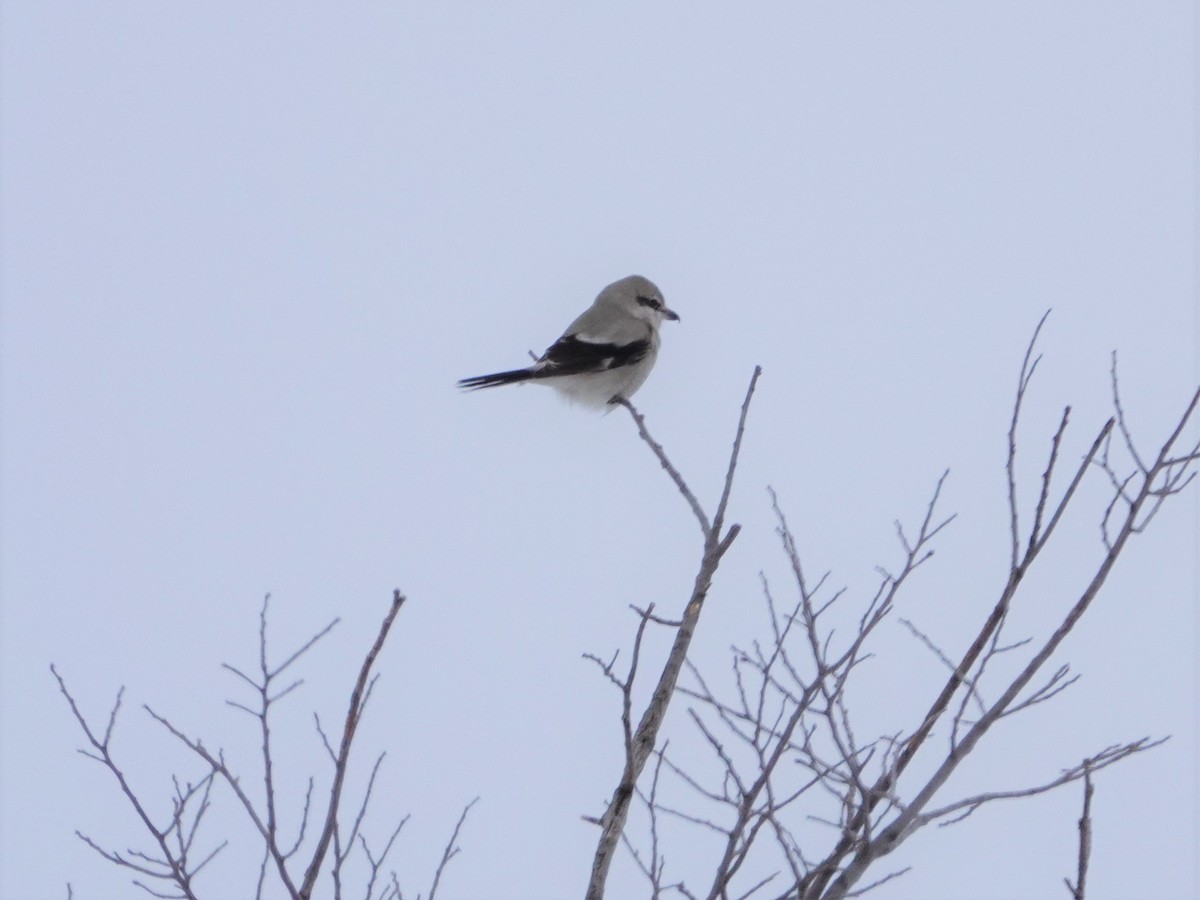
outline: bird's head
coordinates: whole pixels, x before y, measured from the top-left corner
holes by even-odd
[[[662,293],[656,285],[647,278],[633,274],[606,287],[599,296],[600,302],[610,302],[620,307],[623,311],[656,327],[665,320],[679,321],[680,316],[666,306]]]

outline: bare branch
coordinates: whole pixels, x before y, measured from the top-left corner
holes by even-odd
[[[272,670],[266,673],[272,680],[288,668],[339,624],[341,620],[338,616],[331,621],[304,644],[290,655],[287,659]],[[295,684],[286,690],[290,691]],[[265,613],[265,602],[264,604],[264,615]]]
[[[1137,741],[1107,748],[1083,763],[1066,770],[1059,776],[1034,786],[1005,791],[986,792],[956,801],[943,807],[914,816],[914,828],[965,811],[969,814],[986,804],[998,800],[1024,798],[1039,795],[1067,784],[1083,780],[1088,772],[1098,771],[1137,753],[1156,748],[1166,742],[1167,738],[1154,740],[1143,738]],[[953,824],[964,816],[942,824]]]
[[[1010,523],[1011,565],[1015,570],[1018,564],[1020,533],[1019,525],[1015,465],[1017,449],[1016,432],[1026,391],[1041,357],[1031,358],[1041,330],[1051,311],[1047,311],[1038,322],[1028,346],[1022,363],[1012,418],[1008,434],[1008,450],[1006,466],[1007,475]]]
[[[649,828],[651,844],[649,861],[644,861],[634,845],[623,832],[621,836],[622,841],[633,857],[636,865],[650,883],[652,900],[657,900],[661,897],[664,887],[662,880],[665,861],[661,856],[659,843],[657,794],[666,747],[665,743],[662,749],[656,751],[657,761],[654,767],[649,797],[638,788],[637,795],[647,809],[649,820]]]
[[[377,859],[371,852],[365,837],[360,834],[358,836],[370,868],[370,875],[365,890],[365,897],[370,900],[374,891],[374,885],[378,881],[379,871],[389,855],[402,829],[409,819],[407,814],[394,829]],[[395,878],[394,871],[391,877]]]
[[[478,802],[480,797],[476,797],[465,806],[458,820],[437,867],[429,895],[429,900],[434,900],[444,871],[450,860],[460,852],[460,848],[456,844],[461,829],[471,808]]]
[[[957,670],[957,666],[925,633],[920,630],[908,619],[902,618],[897,620],[932,653],[942,662],[944,666],[953,672]],[[973,683],[967,683],[967,696],[975,701],[981,713],[985,707],[984,701]]]
[[[1069,878],[1064,880],[1073,900],[1085,900],[1086,892],[1086,882],[1091,850],[1092,827],[1091,812],[1091,803],[1094,791],[1091,761],[1085,760],[1083,766],[1084,793],[1082,814],[1078,821],[1079,841],[1076,882],[1072,883]]]
[[[1057,461],[1063,436],[1068,424],[1071,409],[1068,405],[1064,410],[1060,424],[1053,438],[1047,466],[1042,477],[1042,484],[1035,512],[1035,516],[1029,538],[1029,546],[1026,552],[1037,544],[1043,517],[1048,498],[1053,471]]]
[[[285,888],[292,897],[299,896],[286,868],[286,860],[274,840],[274,835],[267,829],[267,824],[241,786],[240,781],[227,766],[221,753],[214,755],[205,747],[200,739],[192,739],[174,726],[171,722],[147,705],[142,705],[148,714],[158,722],[182,743],[203,760],[228,784],[264,840],[267,854],[275,864],[276,869]]]
[[[757,383],[762,371],[761,366],[755,366],[742,406],[735,435],[722,491],[713,520],[712,532],[719,537],[724,522],[728,504],[731,494],[749,410]]]
[[[716,765],[716,778],[697,777],[661,753],[656,770],[676,776],[708,813],[656,803],[654,809],[722,836],[723,853],[706,896],[713,900],[754,893],[781,871],[788,873],[792,886],[777,893],[780,900],[825,900],[858,895],[900,873],[866,884],[866,870],[922,826],[958,822],[989,802],[1033,796],[1091,776],[1092,772],[1161,743],[1148,738],[1108,748],[1086,762],[1040,784],[933,803],[952,772],[997,721],[1056,697],[1077,680],[1066,663],[1047,670],[1048,661],[1093,601],[1131,534],[1141,533],[1165,500],[1190,484],[1200,459],[1200,445],[1174,446],[1200,404],[1199,390],[1153,462],[1137,454],[1114,383],[1114,415],[1098,429],[1073,471],[1060,472],[1072,408],[1065,407],[1052,435],[1027,524],[1023,528],[1018,491],[1018,434],[1029,387],[1040,360],[1035,348],[1046,319],[1043,315],[1025,351],[1008,429],[1006,470],[1010,567],[998,598],[957,662],[907,619],[901,621],[951,673],[915,729],[871,738],[852,716],[847,684],[870,658],[868,639],[892,611],[901,586],[933,553],[930,541],[953,517],[940,521],[935,507],[946,475],[942,475],[918,533],[896,523],[903,565],[881,569],[878,587],[846,636],[837,635],[825,614],[843,594],[823,595],[808,583],[795,540],[773,493],[780,535],[800,596],[790,614],[779,610],[764,577],[763,592],[769,614],[770,639],[733,648],[730,697],[719,700],[697,667],[688,663],[694,683],[677,689],[700,704],[689,711]],[[1095,465],[1106,471],[1114,496],[1103,516],[1105,555],[1047,638],[1002,634],[1021,585],[1078,496],[1083,477]],[[780,813],[807,793],[828,807],[803,810],[806,819],[836,828],[832,849],[820,860],[807,860]],[[919,782],[901,792],[900,781],[937,726],[953,716],[948,752],[926,761]],[[1020,654],[1016,675],[997,685],[995,701],[985,699],[982,680],[995,659]],[[1112,461],[1113,432],[1119,432],[1138,470],[1127,476]],[[630,844],[636,862],[658,893],[657,847],[648,856]],[[760,832],[773,836],[766,849],[754,854],[754,868],[746,864]],[[626,799],[616,794],[600,824],[611,828],[611,813]],[[756,881],[771,868],[761,854],[772,853],[781,866],[766,879]],[[640,797],[635,780],[618,786]],[[589,898],[599,898],[595,868]],[[691,605],[682,618],[681,632],[690,625]],[[718,539],[706,532],[706,550]],[[637,753],[640,728],[634,733],[633,752]],[[795,766],[779,767],[781,757]],[[719,513],[712,531],[721,530]]]
[[[1155,461],[1140,476],[1139,484],[1127,500],[1128,507],[1114,537],[1106,542],[1106,552],[1091,580],[1056,629],[987,711],[971,727],[953,753],[939,763],[934,773],[903,810],[871,842],[858,847],[851,862],[839,871],[837,867],[843,853],[849,853],[855,845],[844,841],[825,862],[822,877],[833,880],[827,892],[823,883],[813,895],[831,898],[843,897],[873,861],[892,850],[922,821],[923,809],[987,731],[1011,708],[1016,699],[1063,641],[1095,599],[1129,538],[1138,531],[1139,517],[1147,504],[1155,502],[1155,485],[1164,474],[1167,460],[1175,458],[1173,446],[1194,413],[1200,400],[1198,388],[1171,434],[1161,447]],[[1075,487],[1074,482],[1042,538],[1012,570],[1000,602],[968,655],[986,639],[993,622],[999,623],[1025,572],[1043,546]],[[1111,419],[1098,436],[1082,465],[1088,467],[1113,426]],[[917,735],[923,740],[930,722],[929,718]],[[1182,470],[1166,476],[1182,479]],[[906,761],[902,753],[897,765]],[[940,715],[936,703],[933,712]]]
[[[1026,698],[1018,702],[1014,702],[1009,708],[1005,710],[1002,717],[1007,717],[1037,704],[1051,699],[1077,682],[1081,676],[1066,677],[1069,672],[1069,666],[1065,664],[1055,671],[1043,686],[1036,690]]]
[[[318,837],[317,844],[300,889],[300,896],[305,900],[310,897],[334,832],[340,805],[341,793],[348,765],[350,749],[359,723],[366,698],[365,694],[372,669],[396,617],[406,599],[400,591],[395,590],[393,596],[392,604],[381,625],[375,641],[364,660],[351,695],[340,747],[335,764],[335,771],[323,827]]]
[[[613,402],[626,408],[632,416],[640,435],[655,455],[691,508],[701,528],[703,535],[707,538],[711,530],[710,523],[698,500],[667,456],[661,445],[653,439],[645,425],[645,418],[628,399],[619,396],[614,398]]]
[[[722,558],[740,532],[740,525],[731,525],[723,535],[720,531],[730,494],[750,405],[762,369],[756,366],[750,381],[740,413],[722,494],[714,521],[715,525],[710,525],[695,496],[666,456],[662,448],[649,435],[642,416],[628,400],[617,398],[631,413],[642,437],[671,477],[691,507],[704,533],[704,550],[691,595],[676,633],[673,645],[657,685],[632,737],[621,778],[600,821],[602,831],[594,858],[592,871],[586,895],[589,900],[601,900],[610,865],[620,841],[637,782],[655,746],[660,728],[672,696],[713,578]]]
[[[97,737],[87,722],[55,666],[51,664],[50,669],[75,718],[95,752],[85,754],[101,763],[110,771],[133,810],[158,847],[162,859],[155,859],[142,854],[134,854],[156,868],[136,863],[118,853],[106,851],[90,838],[76,830],[77,836],[103,857],[113,863],[150,877],[173,882],[181,893],[172,895],[194,900],[195,896],[191,882],[196,872],[188,870],[186,852],[177,855],[168,841],[172,833],[182,833],[185,800],[177,804],[171,823],[163,828],[157,827],[130,785],[125,774],[111,754],[110,745],[125,688],[120,688],[108,719],[102,739]],[[208,805],[203,803],[196,814],[191,831],[193,835]],[[222,848],[218,847],[201,863],[201,867]],[[152,893],[145,885],[139,885]]]
[[[1129,455],[1134,462],[1139,472],[1144,475],[1149,471],[1135,448],[1132,437],[1126,422],[1125,415],[1120,398],[1117,371],[1117,353],[1114,349],[1111,355],[1110,382],[1111,380],[1113,406],[1116,414],[1118,430],[1122,437]]]
[[[615,652],[611,660],[607,664],[592,654],[584,654],[584,658],[594,661],[610,681],[620,690],[622,697],[622,712],[621,716],[625,757],[628,767],[634,759],[633,743],[634,735],[632,721],[632,694],[638,668],[644,634],[649,621],[658,621],[653,616],[654,604],[650,604],[645,611],[632,607],[640,618],[634,641],[628,673],[624,679],[616,677],[614,667],[620,650]],[[630,778],[632,773],[627,769],[623,776],[624,780]]]

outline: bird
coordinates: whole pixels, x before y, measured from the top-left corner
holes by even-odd
[[[656,360],[660,342],[658,328],[665,320],[678,321],[679,315],[666,306],[662,293],[654,283],[641,275],[631,275],[606,286],[588,309],[578,316],[534,364],[524,368],[465,378],[457,382],[460,388],[470,390],[530,382],[554,387],[569,400],[586,407],[605,408],[630,398],[644,383]]]

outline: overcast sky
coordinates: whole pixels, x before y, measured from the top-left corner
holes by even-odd
[[[312,652],[277,722],[293,788],[324,763],[310,713],[335,720],[395,586],[407,592],[359,743],[355,787],[374,753],[388,750],[370,827],[378,839],[411,812],[394,861],[407,894],[425,890],[460,808],[479,794],[439,897],[579,897],[597,837],[580,816],[600,814],[621,769],[618,695],[581,655],[628,648],[636,623],[628,603],[682,609],[700,553],[697,525],[623,412],[596,416],[533,386],[459,395],[455,379],[516,366],[549,344],[606,283],[636,271],[656,281],[683,321],[665,324],[659,364],[635,401],[706,505],[714,504],[740,400],[755,363],[764,366],[730,516],[745,528],[717,578],[692,654],[715,677],[728,672],[728,645],[765,633],[758,572],[788,592],[765,487],[776,487],[808,565],[861,605],[898,554],[892,521],[917,521],[945,468],[944,510],[959,513],[899,610],[956,656],[994,605],[1008,565],[1003,445],[1021,357],[1037,320],[1050,307],[1019,458],[1024,503],[1031,503],[1061,407],[1074,407],[1063,458],[1077,461],[1108,414],[1110,353],[1118,349],[1127,413],[1149,453],[1176,421],[1200,377],[1197,300],[1197,17],[1195,3],[582,4],[5,3],[3,7],[3,741],[0,894],[20,898],[128,898],[137,889],[73,836],[77,828],[118,849],[146,843],[107,773],[74,752],[82,739],[47,669],[53,660],[97,722],[128,686],[114,747],[140,791],[164,810],[171,772],[194,778],[198,768],[139,708],[146,702],[254,771],[255,723],[223,703],[239,689],[220,663],[254,665],[258,608],[272,593],[272,651],[282,657],[335,616],[343,623]],[[1132,543],[1094,607],[1054,660],[1084,677],[1059,699],[1008,721],[950,785],[947,797],[1041,781],[1114,742],[1171,734],[1168,744],[1098,776],[1090,899],[1198,895],[1198,496],[1194,486]],[[1072,788],[919,834],[893,856],[912,872],[874,893],[877,898],[1063,897],[1073,867],[1080,792]],[[1104,480],[1097,471],[1014,616],[1012,638],[1037,633],[1074,600],[1098,558]],[[915,726],[944,673],[894,620],[856,702],[861,734]],[[212,823],[242,840],[197,883],[206,897],[247,897],[244,826]],[[695,878],[711,855],[699,835],[666,848],[670,874]],[[611,897],[646,896],[628,855],[612,870]],[[673,748],[698,740],[680,704],[667,722]]]

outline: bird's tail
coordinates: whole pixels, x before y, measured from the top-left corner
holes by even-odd
[[[477,376],[463,379],[457,382],[458,387],[465,390],[470,390],[524,382],[534,377],[533,373],[528,368]]]

